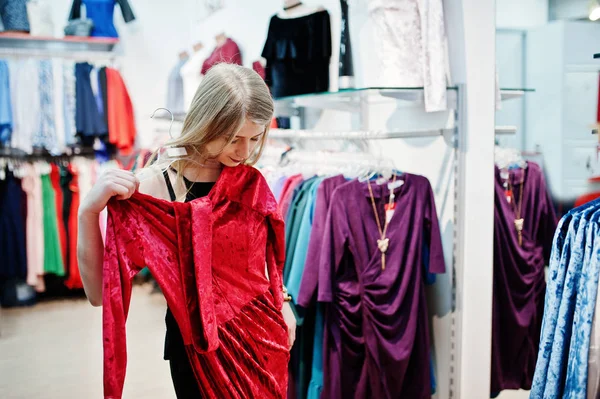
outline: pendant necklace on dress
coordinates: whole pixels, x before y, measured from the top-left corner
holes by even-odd
[[[524,181],[518,185],[520,186],[519,201],[517,205],[516,200],[511,201],[514,210],[515,216],[514,224],[518,235],[518,240],[519,246],[522,246],[522,234],[524,226],[524,220],[521,215],[522,209],[523,198],[524,186]],[[508,182],[509,190],[514,198],[514,187],[511,182],[509,175]]]
[[[382,270],[385,270],[386,266],[386,253],[389,246],[389,238],[386,237],[388,227],[391,217],[386,217],[385,226],[382,229],[381,223],[375,202],[375,200],[370,181],[368,181],[368,186],[372,205],[380,237],[377,241],[378,249],[380,250],[382,258]],[[394,205],[395,196],[392,188],[390,191],[390,196],[386,211],[394,209],[393,205]],[[390,187],[395,187],[396,175],[394,174],[392,183]]]

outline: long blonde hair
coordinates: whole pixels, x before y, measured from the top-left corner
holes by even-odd
[[[264,132],[255,150],[245,162],[249,165],[254,165],[262,154],[274,112],[274,104],[268,88],[263,80],[256,72],[251,69],[236,65],[222,63],[212,67],[204,77],[195,94],[188,112],[184,121],[180,136],[169,141],[168,146],[184,147],[189,155],[185,158],[172,162],[180,179],[183,169],[190,165],[220,155],[206,153],[206,145],[211,142],[220,138],[225,138],[226,145],[230,144],[247,120],[264,127]]]

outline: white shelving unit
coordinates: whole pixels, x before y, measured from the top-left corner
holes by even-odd
[[[106,38],[68,37],[62,38],[40,37],[31,36],[28,34],[4,32],[6,33],[0,33],[0,56],[52,58],[57,57],[85,61],[89,61],[101,59],[106,60],[113,60],[116,56],[115,50],[118,43],[118,39]]]

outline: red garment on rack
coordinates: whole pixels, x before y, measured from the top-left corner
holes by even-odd
[[[229,38],[227,38],[225,43],[221,46],[215,48],[211,54],[204,62],[201,70],[201,74],[204,75],[215,65],[220,63],[224,63],[242,65],[242,58],[241,53],[238,46],[236,42]]]
[[[79,185],[78,179],[79,173],[76,167],[71,163],[68,168],[72,176],[72,179],[69,185],[69,189],[72,193],[72,198],[71,207],[68,220],[69,240],[69,248],[71,249],[68,254],[69,258],[68,260],[69,276],[64,285],[71,289],[82,289],[83,285],[80,274],[78,265],[77,254],[78,220],[78,210],[80,202]]]
[[[282,316],[282,274],[285,248],[283,223],[272,194],[260,172],[251,167],[241,166],[234,168],[225,168],[208,196],[185,203],[165,201],[137,192],[127,201],[110,200],[108,208],[108,221],[103,274],[104,398],[121,398],[126,366],[126,349],[125,326],[131,294],[131,280],[144,266],[148,267],[160,286],[180,329],[189,359],[204,398],[278,398],[286,396],[288,360],[287,329]],[[266,262],[269,278],[265,273]]]
[[[54,192],[55,196],[56,209],[57,217],[57,225],[63,261],[66,268],[67,262],[67,237],[64,223],[63,222],[63,195],[62,190],[60,186],[60,172],[58,166],[54,164],[51,164],[51,169],[50,178]]]
[[[107,110],[108,120],[109,142],[117,147],[122,154],[129,155],[133,149],[136,133],[133,106],[124,82],[120,74],[117,70],[110,68],[106,68],[107,84]]]

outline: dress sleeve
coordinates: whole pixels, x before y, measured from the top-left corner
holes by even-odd
[[[74,0],[69,15],[69,20],[73,20],[76,19],[81,18],[81,10],[82,0]]]
[[[283,268],[285,261],[285,238],[284,223],[280,214],[276,211],[267,216],[268,229],[266,258],[268,275],[270,280],[270,284],[275,306],[280,310],[283,306]]]
[[[322,32],[323,37],[322,50],[322,54],[321,54],[323,58],[328,58],[332,56],[332,39],[331,34],[330,15],[326,12],[323,17],[322,26],[323,31]]]
[[[108,220],[103,267],[103,334],[104,356],[104,398],[109,399],[116,399],[121,398],[124,383],[127,360],[126,335],[126,320],[129,308],[132,288],[131,279],[144,265],[142,250],[143,248],[139,239],[137,220],[124,212],[125,201],[119,202],[113,200],[108,207]]]
[[[427,273],[436,273],[438,274],[445,273],[445,263],[441,235],[435,202],[434,193],[428,181],[425,202],[425,240],[424,244],[427,249],[423,251],[425,257],[424,262],[428,267]]]
[[[349,233],[348,220],[342,196],[340,190],[336,190],[332,196],[331,200],[331,204],[326,221],[322,240],[318,270],[319,271],[318,286],[318,301],[323,302],[331,302],[333,299],[333,294],[334,290],[333,286],[335,274],[342,260],[345,253],[349,237]]]
[[[275,40],[273,36],[275,35],[274,21],[274,17],[272,17],[269,24],[266,40],[261,54],[262,57],[268,60],[274,58],[274,50]]]
[[[120,7],[125,22],[128,23],[134,20],[135,20],[135,16],[129,3],[128,0],[116,0]]]
[[[316,300],[316,296],[319,274],[319,265],[321,250],[321,245],[324,234],[326,221],[328,212],[328,204],[325,191],[325,187],[321,184],[318,189],[313,217],[313,222],[307,252],[305,265],[297,301],[300,306],[309,307]]]

